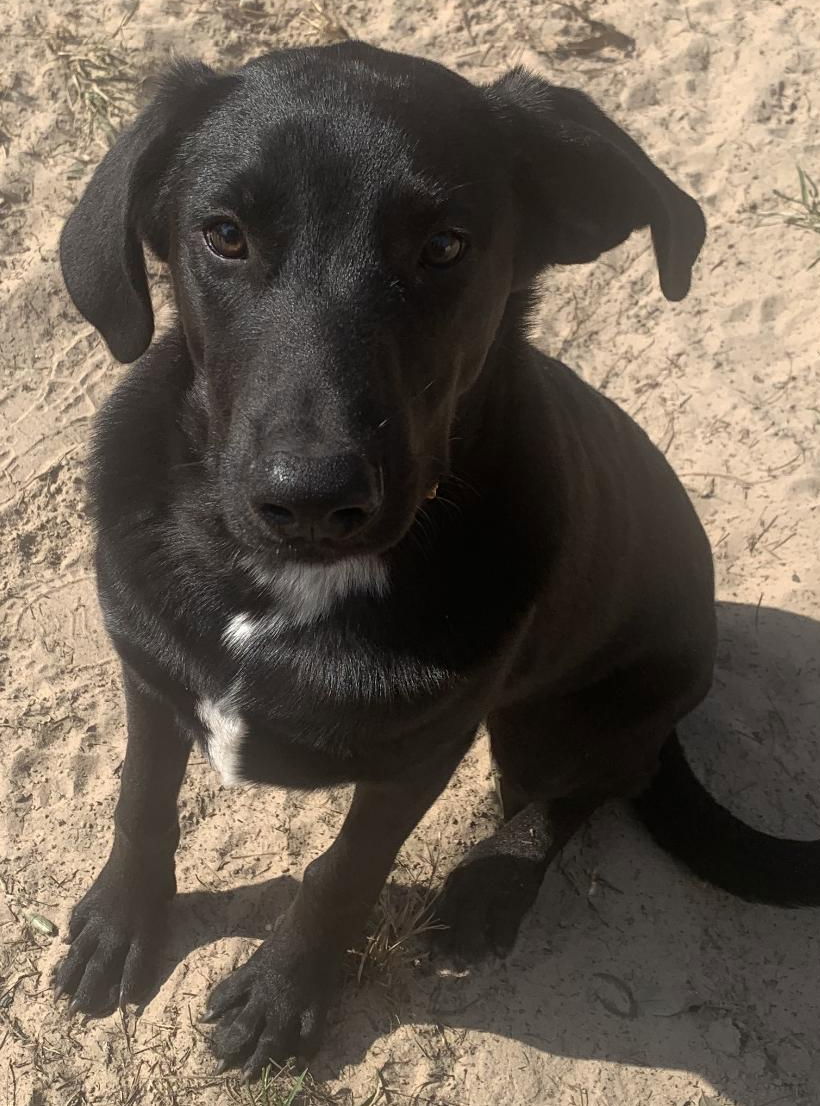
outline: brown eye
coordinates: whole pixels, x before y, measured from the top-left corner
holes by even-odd
[[[244,234],[238,226],[229,220],[220,220],[207,227],[204,232],[205,240],[210,250],[218,256],[230,260],[237,260],[247,257],[247,244]]]
[[[461,259],[467,249],[467,240],[463,235],[454,230],[444,230],[436,233],[427,241],[421,255],[421,263],[427,267],[444,268],[449,267]]]

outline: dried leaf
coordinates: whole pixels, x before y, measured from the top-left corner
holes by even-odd
[[[49,919],[41,915],[32,913],[25,916],[32,930],[43,936],[53,937],[57,935],[58,929],[56,925]]]
[[[701,999],[687,982],[682,981],[677,983],[669,983],[635,993],[635,1000],[640,1014],[658,1017],[673,1017],[689,1011],[701,1004]]]
[[[635,1018],[638,1012],[637,1005],[631,990],[625,982],[608,973],[596,973],[594,978],[601,982],[596,989],[596,997],[600,1003],[609,1013],[622,1018]]]

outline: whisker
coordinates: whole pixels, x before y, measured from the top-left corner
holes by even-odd
[[[453,509],[455,513],[461,515],[463,512],[463,506],[455,501],[439,494],[436,498],[436,501],[445,505]]]
[[[444,195],[449,196],[461,190],[481,184],[486,182],[486,178],[482,179],[463,182],[459,184],[451,186],[444,190]]]
[[[413,544],[418,550],[425,560],[432,560],[432,546],[426,545],[422,539],[424,532],[421,527],[417,528],[415,525],[408,531],[407,538],[412,540]]]
[[[454,484],[465,489],[477,497],[481,496],[479,490],[469,482],[452,471],[445,479],[446,482]]]
[[[425,555],[431,558],[435,544],[435,525],[427,512],[425,503],[417,512],[415,521],[418,525],[416,535],[420,542],[424,542],[426,546],[425,551]],[[411,532],[415,529],[415,524]]]
[[[411,398],[411,402],[414,401],[429,390],[436,382],[436,378],[433,378],[418,392],[414,394]]]
[[[196,461],[184,462],[168,466],[170,471],[174,471],[187,468],[196,467],[203,467],[207,463],[203,460]]]

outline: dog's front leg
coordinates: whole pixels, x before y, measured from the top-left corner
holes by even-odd
[[[73,911],[68,932],[69,951],[55,973],[55,995],[71,994],[70,1010],[99,1015],[111,1012],[119,1004],[141,1001],[151,983],[168,906],[176,890],[174,856],[179,838],[177,798],[190,752],[190,743],[181,731],[170,708],[148,694],[128,669],[124,669],[128,738],[115,815],[115,834],[110,856],[94,883]]]
[[[357,785],[346,820],[335,843],[306,869],[302,884],[291,906],[280,918],[274,932],[249,959],[211,992],[204,1020],[218,1022],[211,1043],[222,1069],[242,1063],[245,1078],[256,1077],[267,1061],[309,1056],[318,1046],[328,1004],[345,951],[358,940],[401,845],[446,784],[466,748],[466,741],[437,764],[415,772],[398,782]]]

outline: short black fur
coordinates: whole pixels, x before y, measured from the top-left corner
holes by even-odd
[[[535,278],[546,266],[590,261],[645,225],[651,229],[662,289],[669,300],[685,297],[705,232],[701,209],[584,96],[518,70],[483,89],[430,62],[351,44],[270,54],[227,76],[186,62],[102,162],[64,230],[60,258],[73,301],[130,369],[97,420],[91,475],[100,598],[110,634],[123,663],[129,736],[110,860],[71,918],[71,948],[55,979],[77,1009],[96,1014],[145,995],[173,886],[177,794],[193,740],[232,778],[307,788],[351,780],[357,787],[346,823],[334,847],[308,867],[298,895],[270,938],[209,999],[216,1054],[254,1076],[266,1061],[316,1048],[340,958],[357,936],[404,839],[441,790],[485,719],[500,774],[507,822],[451,875],[440,903],[450,953],[470,958],[508,950],[550,860],[593,809],[611,796],[644,794],[637,806],[656,836],[703,874],[740,893],[770,900],[818,902],[818,845],[802,846],[796,883],[754,860],[772,847],[724,813],[704,793],[670,739],[676,724],[709,691],[715,647],[712,562],[708,543],[688,498],[663,457],[625,414],[525,338]],[[154,325],[142,251],[146,245],[171,267],[177,321],[149,350]],[[459,243],[457,262],[442,268],[425,262],[434,236]],[[219,256],[208,233],[216,225],[242,246],[233,259]]]

